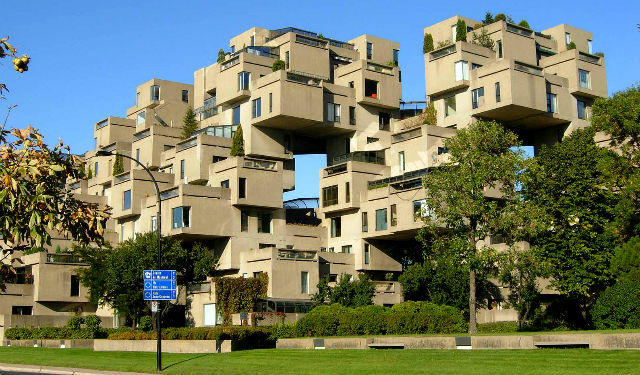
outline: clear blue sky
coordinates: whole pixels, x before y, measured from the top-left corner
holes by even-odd
[[[509,14],[517,21],[525,18],[536,31],[564,23],[591,31],[594,35],[594,50],[605,52],[609,92],[613,93],[640,81],[640,33],[635,25],[640,22],[640,2],[636,0],[622,1],[523,1],[464,1],[442,2],[410,1],[276,1],[245,2],[221,1],[118,0],[106,1],[74,1],[27,0],[29,1],[2,1],[1,35],[11,35],[11,40],[20,51],[31,56],[30,70],[22,75],[13,71],[11,62],[5,59],[0,67],[0,82],[6,83],[11,91],[0,102],[0,118],[4,119],[7,105],[16,104],[9,121],[9,127],[25,127],[30,124],[42,131],[49,143],[55,143],[60,136],[72,148],[72,152],[81,153],[93,147],[92,124],[109,115],[124,116],[125,109],[135,104],[135,86],[154,77],[170,80],[193,83],[193,71],[215,62],[219,47],[228,50],[228,39],[253,26],[272,28],[293,26],[322,33],[329,38],[345,40],[367,33],[400,42],[400,64],[403,71],[403,100],[424,100],[424,65],[422,51],[422,29],[456,14],[482,20],[486,11]],[[324,156],[297,158],[297,189],[285,197],[318,196],[318,168],[324,166]]]

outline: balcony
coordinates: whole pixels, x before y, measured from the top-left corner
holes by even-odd
[[[384,165],[385,161],[384,150],[378,151],[357,151],[333,157],[332,163],[329,165],[332,166],[345,163],[349,161],[354,161]]]
[[[278,249],[277,256],[279,260],[286,260],[307,261],[311,261],[316,260],[316,256],[317,252],[315,251],[311,251],[288,249]]]
[[[367,184],[369,190],[373,190],[389,186],[396,190],[405,190],[418,187],[422,187],[422,177],[428,173],[429,169],[428,167],[423,169],[407,172],[397,176],[370,181]]]
[[[46,263],[59,264],[85,264],[80,257],[70,254],[47,254]]]
[[[604,63],[604,57],[586,53],[573,49],[559,53],[555,55],[541,58],[540,63],[546,74],[554,74],[568,79],[568,89],[571,94],[592,98],[607,97],[607,92],[606,73]],[[579,71],[587,72],[586,83],[581,79]]]

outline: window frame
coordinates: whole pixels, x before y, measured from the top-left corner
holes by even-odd
[[[122,202],[123,211],[131,209],[131,205],[132,201],[131,196],[131,189],[130,189],[123,191],[123,195]]]
[[[383,209],[379,209],[375,210],[376,223],[376,231],[380,231],[387,230],[388,228],[388,217],[387,212],[388,214],[387,208],[381,208]],[[384,219],[384,221],[380,221],[379,219]],[[384,214],[383,216],[379,214]]]
[[[338,124],[341,120],[341,106],[340,104],[328,102],[327,105],[327,121],[330,122],[338,122]]]
[[[338,204],[338,185],[333,185],[325,187],[322,190],[322,201],[323,207],[326,207]]]
[[[258,98],[253,100],[252,101],[252,118],[257,118],[261,116],[261,97]]]
[[[159,101],[161,96],[160,90],[160,86],[158,85],[151,85],[150,88],[150,100],[153,101]],[[157,91],[157,93],[156,93],[153,91]],[[157,94],[155,97],[154,94]]]
[[[364,210],[361,214],[361,222],[362,232],[364,233],[368,232],[368,213],[365,211]]]
[[[187,103],[189,103],[189,91],[187,90],[182,90],[181,92],[181,96],[182,102]]]
[[[250,90],[250,72],[242,71],[238,73],[238,91],[249,90]]]
[[[337,238],[341,237],[341,216],[336,216],[338,217],[332,217],[330,220],[330,237],[333,238]]]

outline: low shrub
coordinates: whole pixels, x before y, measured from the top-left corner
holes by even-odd
[[[621,329],[640,328],[640,305],[637,304],[640,299],[640,282],[633,280],[623,279],[607,289],[600,295],[591,311],[592,320],[596,329]]]
[[[81,328],[82,324],[84,324],[84,318],[82,317],[77,317],[77,316],[69,319],[67,323],[67,327],[73,330],[76,330]]]
[[[153,330],[153,319],[152,317],[147,315],[140,318],[138,325],[138,329],[139,329],[143,331],[149,331]]]
[[[246,327],[233,327],[220,326],[216,327],[182,327],[178,328],[170,327],[162,330],[162,338],[168,340],[233,340],[240,343],[245,342],[265,342],[272,341],[270,338],[272,335],[270,330],[266,328]],[[109,334],[107,339],[114,340],[152,340],[157,338],[155,332],[146,332],[128,329],[130,330],[116,332]]]

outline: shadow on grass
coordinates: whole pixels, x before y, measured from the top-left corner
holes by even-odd
[[[205,353],[200,355],[199,355],[189,358],[176,362],[162,368],[162,370],[165,370],[177,365],[193,360],[201,358],[207,356],[211,355],[213,353]]]

